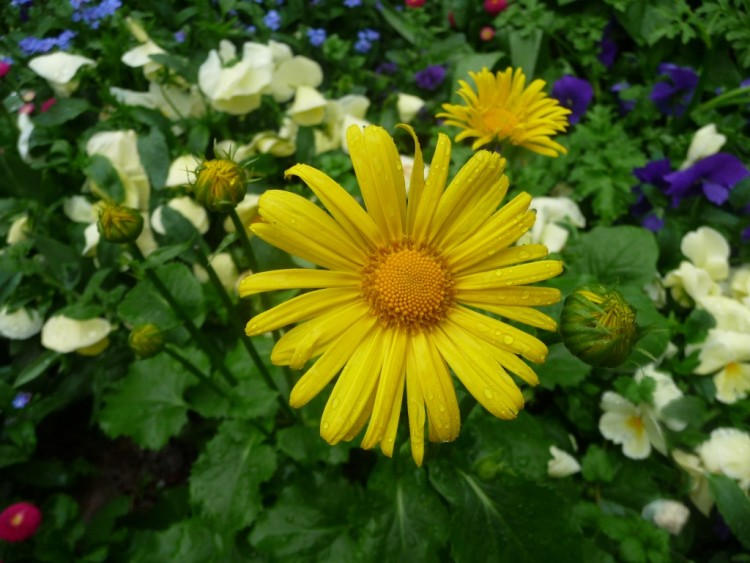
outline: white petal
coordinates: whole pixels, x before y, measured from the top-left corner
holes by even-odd
[[[304,126],[313,126],[323,122],[325,115],[325,110],[327,103],[326,99],[315,89],[307,86],[299,86],[296,91],[294,102],[291,107],[287,110],[288,115],[298,124]]]
[[[186,196],[171,199],[167,205],[174,210],[178,212],[186,219],[191,222],[200,234],[204,234],[208,231],[209,225],[209,219],[206,210],[191,198]],[[166,229],[163,223],[162,216],[162,206],[158,206],[154,211],[151,217],[151,223],[154,231],[162,235],[166,234]]]
[[[663,499],[658,499],[645,506],[642,511],[642,516],[651,521],[657,526],[668,531],[674,535],[679,535],[687,521],[691,512],[688,507],[681,503],[673,500]]]
[[[710,439],[699,446],[696,450],[708,471],[722,473],[729,477],[738,480],[741,487],[747,489],[750,485],[750,434],[734,428],[719,428],[712,431]]]
[[[239,203],[235,209],[243,225],[248,227],[257,216],[260,196],[256,194],[247,193],[242,202]],[[228,216],[223,225],[226,232],[230,233],[235,231],[234,223]],[[252,236],[252,234],[248,229],[248,234]]]
[[[157,109],[157,104],[150,92],[141,92],[115,87],[110,87],[110,92],[117,101],[125,105],[141,107],[145,107],[151,109]]]
[[[301,86],[316,88],[322,83],[323,79],[322,67],[315,61],[303,56],[296,56],[282,62],[274,71],[270,87],[273,97],[279,102],[285,102],[292,98],[297,88]]]
[[[547,467],[549,476],[555,478],[562,478],[567,477],[580,471],[581,469],[580,465],[574,457],[566,452],[554,446],[550,446],[550,454],[552,455],[552,459],[548,461]]]
[[[694,265],[708,272],[713,280],[720,281],[728,278],[729,266],[728,262],[730,251],[729,244],[719,232],[712,228],[704,226],[688,233],[683,238],[681,244],[681,250],[684,255],[689,258]]]
[[[63,210],[66,216],[72,221],[80,223],[85,223],[89,224],[98,220],[98,214],[92,204],[85,196],[75,195],[64,199]]]
[[[714,124],[709,124],[696,131],[691,142],[685,162],[680,167],[681,170],[689,167],[697,161],[717,153],[726,142],[726,137],[718,132]]]
[[[27,239],[28,227],[28,215],[24,214],[14,219],[7,233],[6,240],[7,244],[11,245]]]
[[[62,353],[67,353],[99,343],[112,331],[112,325],[105,318],[97,318],[82,320],[72,319],[62,315],[52,317],[45,322],[42,329],[41,342],[45,348]]]
[[[683,306],[690,306],[692,301],[697,301],[706,296],[713,295],[717,295],[721,293],[721,288],[711,277],[709,273],[705,270],[696,266],[689,262],[683,261],[678,269],[670,272],[664,277],[664,286],[671,289],[673,297]]]
[[[56,53],[47,54],[31,59],[28,64],[29,68],[43,78],[47,80],[60,96],[66,97],[73,93],[77,84],[72,83],[77,72],[84,66],[96,66],[96,62],[89,58],[64,52],[54,52]]]
[[[196,177],[194,172],[200,164],[200,160],[191,154],[178,156],[170,166],[167,178],[165,183],[165,187],[175,187],[192,185],[195,181]]]
[[[699,304],[710,313],[716,321],[716,328],[724,330],[747,333],[750,336],[750,307],[746,306],[734,299],[718,295],[714,296],[709,295],[701,298]],[[747,346],[750,347],[750,340]]]
[[[100,233],[96,222],[89,225],[84,231],[85,245],[81,255],[90,257],[95,255],[97,245],[100,239]]]
[[[34,309],[21,308],[9,314],[7,307],[3,307],[0,311],[0,336],[13,340],[25,340],[37,334],[41,329],[43,321],[38,311]]]
[[[415,118],[418,113],[425,105],[425,101],[417,96],[401,93],[399,92],[397,102],[397,109],[400,121],[404,123],[410,123]]]
[[[694,373],[704,375],[714,372],[733,362],[750,362],[750,341],[747,334],[734,331],[727,331],[713,328],[709,330],[707,337],[701,347],[699,356],[700,364],[694,369]]]
[[[124,53],[121,58],[121,61],[126,65],[134,68],[138,68],[150,63],[155,63],[149,56],[157,54],[166,54],[165,50],[151,40],[149,40]]]

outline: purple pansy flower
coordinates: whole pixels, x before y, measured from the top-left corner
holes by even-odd
[[[632,191],[636,196],[636,201],[631,206],[631,212],[633,216],[641,219],[641,224],[646,228],[655,232],[661,229],[664,225],[664,221],[653,209],[651,204],[643,192],[642,184],[650,184],[663,191],[667,189],[669,185],[665,177],[673,171],[669,159],[654,160],[642,167],[633,170],[633,175],[642,183],[633,187]]]
[[[683,198],[701,193],[705,195],[708,200],[715,204],[720,205],[727,201],[731,189],[742,180],[750,176],[750,172],[739,159],[727,153],[718,153],[702,159],[686,169],[677,171],[667,175],[665,179],[669,185],[665,191],[666,195],[671,196],[673,205],[677,205]]]
[[[427,90],[433,90],[440,86],[444,80],[446,75],[446,69],[440,65],[431,65],[420,71],[415,74],[415,80],[418,87]]]
[[[587,80],[578,78],[570,75],[566,75],[555,82],[552,91],[552,97],[556,98],[563,106],[571,110],[569,117],[570,124],[574,124],[578,123],[583,115],[587,110],[593,98],[593,88]]]
[[[599,44],[600,50],[599,49],[598,59],[605,67],[610,68],[614,62],[618,51],[617,45],[613,39],[612,34],[614,27],[614,22],[610,21],[604,28],[602,37]]]
[[[659,74],[669,77],[669,82],[662,81],[654,85],[650,97],[660,111],[666,115],[678,116],[682,115],[693,97],[699,78],[695,71],[689,67],[682,67],[669,63],[662,63],[659,67]]]

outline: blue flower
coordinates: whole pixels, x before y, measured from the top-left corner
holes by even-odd
[[[16,409],[22,409],[28,405],[31,400],[32,396],[31,392],[19,392],[12,401],[12,406]]]
[[[77,9],[72,15],[72,21],[77,22],[82,21],[88,25],[91,29],[98,29],[101,20],[114,14],[122,5],[121,0],[103,0],[100,4],[84,8],[84,4],[88,4],[88,0],[70,0],[72,6]]]
[[[69,49],[71,40],[77,35],[74,31],[66,30],[61,33],[58,37],[40,39],[32,36],[20,40],[18,44],[19,48],[25,56],[47,53],[56,47],[65,50]]]
[[[669,63],[662,63],[659,67],[659,74],[668,77],[668,82],[662,81],[654,85],[650,97],[660,111],[666,115],[680,116],[684,113],[694,94],[699,78],[693,69],[689,67],[682,67]]]
[[[281,17],[280,13],[276,10],[271,10],[264,16],[263,21],[264,23],[270,30],[275,31],[279,29],[281,25]]]
[[[174,33],[174,38],[177,43],[182,43],[184,42],[186,38],[186,34],[184,30],[180,30]]]
[[[604,28],[602,36],[599,45],[600,48],[598,56],[599,61],[607,68],[611,67],[618,52],[618,48],[616,43],[612,38],[614,26],[614,22],[610,21]]]
[[[427,90],[433,90],[440,86],[444,80],[446,75],[446,69],[440,65],[431,65],[422,70],[415,73],[415,81],[418,87]]]
[[[358,39],[354,46],[355,50],[360,53],[368,53],[372,46],[372,42],[377,41],[380,37],[380,33],[372,29],[367,28],[358,32]]]
[[[632,191],[636,196],[636,201],[631,206],[631,214],[635,217],[641,219],[641,225],[653,231],[658,231],[663,227],[664,221],[654,212],[651,204],[644,194],[643,189],[643,184],[649,184],[664,192],[670,186],[665,178],[672,172],[672,168],[669,159],[654,160],[642,167],[633,170],[633,175],[642,183],[633,187]]]
[[[318,47],[323,44],[326,39],[327,33],[325,29],[321,28],[312,28],[307,30],[307,36],[312,46]]]
[[[593,89],[589,82],[584,79],[577,78],[573,76],[567,75],[555,82],[552,92],[552,97],[557,98],[561,105],[571,110],[569,121],[572,124],[576,124],[587,110],[593,98]]]
[[[352,8],[357,7],[362,5],[362,0],[344,0],[343,5],[349,8]]]
[[[618,99],[619,108],[622,115],[625,115],[630,112],[635,108],[636,102],[635,100],[631,100],[623,99],[619,93],[630,88],[630,84],[624,81],[617,83],[610,88],[610,91],[616,95]]]
[[[701,159],[687,169],[676,171],[664,177],[669,186],[664,190],[666,195],[671,196],[673,205],[677,205],[683,198],[694,195],[698,195],[702,192],[708,200],[717,205],[721,205],[728,200],[730,191],[741,181],[750,176],[750,172],[739,159],[727,153],[718,153],[711,156]]]

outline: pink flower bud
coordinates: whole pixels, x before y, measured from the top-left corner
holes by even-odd
[[[41,522],[41,511],[35,506],[26,502],[20,502],[7,507],[0,515],[0,539],[9,542],[19,542],[27,539],[35,534]]]
[[[49,110],[53,105],[57,103],[57,100],[54,98],[49,98],[41,104],[39,109],[41,113],[43,113]]]
[[[405,5],[410,8],[418,8],[422,7],[425,3],[426,0],[405,0]]]
[[[485,12],[493,16],[498,14],[505,10],[508,6],[507,0],[484,0],[484,4],[483,4]]]
[[[9,63],[5,61],[0,61],[0,78],[2,78],[7,75],[10,71],[12,65]]]
[[[495,35],[495,31],[493,27],[489,26],[483,26],[479,33],[481,41],[489,41],[493,39]]]

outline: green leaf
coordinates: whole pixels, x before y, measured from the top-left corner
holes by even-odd
[[[576,357],[561,343],[556,343],[549,346],[549,354],[547,360],[542,364],[534,367],[540,381],[540,387],[551,390],[558,386],[562,388],[575,386],[581,383],[591,372],[592,367]]]
[[[109,159],[104,156],[99,154],[95,154],[90,158],[90,162],[84,171],[94,184],[92,191],[98,196],[115,203],[122,203],[125,199],[125,189],[119,176],[116,170]]]
[[[440,498],[429,485],[424,470],[413,470],[403,475],[394,475],[393,464],[378,467],[383,469],[371,478],[368,484],[372,497],[367,503],[374,515],[363,531],[365,538],[364,551],[376,560],[389,561],[437,561],[439,552],[447,542],[449,527],[449,514]]]
[[[190,390],[187,395],[187,402],[200,414],[207,417],[228,418],[247,420],[258,418],[272,418],[278,409],[277,392],[269,389],[265,382],[258,378],[252,378],[240,381],[232,390],[232,400],[219,396],[211,390],[203,386],[198,386]]]
[[[412,44],[415,44],[418,36],[422,30],[411,23],[405,18],[387,5],[381,5],[379,10],[383,17],[390,26],[407,41]]]
[[[361,558],[355,557],[356,547],[348,531],[354,526],[348,512],[362,500],[354,496],[351,486],[329,476],[320,484],[316,484],[320,480],[306,479],[305,486],[295,485],[283,489],[277,502],[260,515],[249,537],[250,543],[263,554],[272,555],[271,561],[354,561]]]
[[[160,189],[163,187],[167,177],[170,164],[170,159],[169,150],[164,136],[158,128],[152,127],[148,136],[138,136],[137,141],[138,152],[142,163],[149,176],[151,184],[155,189]]]
[[[528,35],[515,31],[510,33],[509,38],[511,58],[511,63],[514,68],[522,68],[527,77],[529,84],[534,74],[544,34],[543,30],[536,28]]]
[[[163,563],[167,561],[178,561],[182,563],[220,563],[225,561],[221,548],[217,543],[211,530],[202,522],[196,519],[180,521],[165,530],[157,533],[151,532],[136,534],[132,543],[135,548],[129,555],[128,560],[134,563]]]
[[[569,249],[572,258],[570,266],[580,277],[586,276],[601,283],[618,286],[631,283],[640,287],[654,280],[657,272],[658,246],[652,233],[646,229],[632,226],[601,227],[599,226],[582,236],[580,243]]]
[[[742,543],[745,548],[750,549],[750,500],[734,480],[724,475],[710,473],[707,477],[711,492],[715,499],[720,513],[738,540]]]
[[[46,127],[58,126],[74,119],[88,110],[93,109],[86,100],[77,98],[61,98],[56,101],[47,112],[37,115],[33,120],[36,125]]]
[[[14,387],[19,387],[34,380],[44,373],[48,368],[61,359],[61,354],[48,350],[37,356],[28,364],[24,368],[18,375],[14,383]]]
[[[297,462],[306,466],[314,465],[320,460],[332,465],[340,464],[347,461],[349,450],[353,447],[351,443],[340,443],[332,447],[321,439],[318,428],[312,428],[308,426],[295,425],[289,428],[280,429],[277,433],[277,442],[279,450]]]
[[[540,485],[519,477],[502,474],[488,483],[441,460],[430,467],[430,480],[439,493],[443,495],[452,507],[452,518],[450,532],[451,555],[456,562],[492,561],[497,562],[526,562],[555,561],[560,563],[581,561],[581,532],[572,525],[570,504],[549,487]]]
[[[197,505],[203,515],[224,530],[238,530],[251,524],[263,508],[260,485],[272,476],[276,468],[276,456],[272,448],[262,444],[263,436],[253,425],[238,421],[227,421],[221,425],[217,434],[207,445],[203,453],[194,464],[190,481],[190,492],[191,502]]]
[[[137,443],[145,448],[156,449],[163,447],[173,435],[178,434],[187,421],[188,406],[183,399],[183,394],[187,387],[195,383],[193,377],[187,373],[184,367],[164,353],[153,358],[134,362],[130,367],[127,376],[117,384],[114,391],[105,396],[105,405],[99,416],[100,426],[107,435],[113,438],[123,435],[130,436]]]
[[[615,471],[615,466],[614,462],[605,450],[596,445],[592,445],[587,450],[581,461],[582,474],[585,480],[592,482],[600,482],[609,483],[614,479]]]
[[[685,396],[674,400],[669,403],[662,409],[661,414],[664,418],[674,419],[679,420],[695,428],[700,428],[707,418],[707,404],[703,398],[696,396]]]

